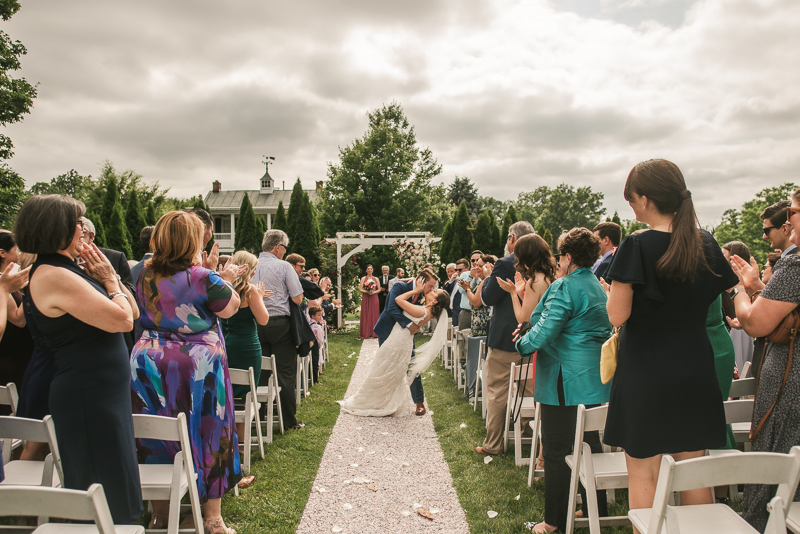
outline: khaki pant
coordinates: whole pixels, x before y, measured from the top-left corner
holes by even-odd
[[[517,352],[509,352],[489,347],[486,359],[487,413],[487,435],[482,447],[487,453],[496,454],[503,452],[503,436],[505,427],[511,363],[519,364],[521,357]],[[525,396],[529,397],[533,395],[532,387],[530,383],[526,387]],[[522,426],[523,431],[528,429],[528,419],[522,419]]]

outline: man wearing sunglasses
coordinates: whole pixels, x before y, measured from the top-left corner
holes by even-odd
[[[763,234],[762,239],[770,241],[770,246],[773,250],[780,251],[782,257],[788,254],[797,254],[799,250],[790,240],[792,230],[792,226],[787,222],[787,209],[790,205],[789,200],[783,200],[768,207],[762,212],[760,217],[763,222]]]

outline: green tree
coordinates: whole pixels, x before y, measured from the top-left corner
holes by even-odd
[[[148,225],[135,188],[130,194],[125,215],[125,221],[129,234],[131,250],[133,254],[132,259],[138,259],[142,257],[146,251],[142,247],[139,237],[143,228]]]
[[[242,250],[246,250],[257,255],[261,250],[261,240],[260,231],[252,205],[249,199],[249,195],[245,194],[243,197],[238,220],[236,224],[234,249],[237,251]]]
[[[128,231],[126,226],[121,203],[117,200],[113,205],[111,209],[111,215],[107,223],[106,236],[106,247],[110,249],[119,251],[124,253],[128,259],[133,259],[132,253],[128,239]]]
[[[604,193],[592,192],[591,187],[581,187],[576,189],[570,185],[563,183],[554,188],[541,186],[531,192],[520,193],[516,205],[521,220],[527,220],[537,227],[542,226],[550,231],[553,236],[558,236],[565,230],[569,230],[575,227],[586,227],[591,229],[602,220],[606,210],[603,206]]]
[[[17,213],[26,197],[24,189],[24,183],[21,177],[14,171],[4,164],[0,164],[0,228],[11,229],[12,225]]]
[[[495,222],[494,217],[491,211],[487,210],[482,213],[478,218],[473,235],[474,244],[474,248],[480,250],[485,254],[495,254],[499,237],[499,231]]]
[[[439,246],[439,253],[441,260],[445,265],[456,261],[450,257],[450,253],[452,246],[453,234],[452,221],[448,221],[445,226],[441,240],[438,244]]]
[[[368,114],[369,125],[366,133],[350,145],[340,149],[339,163],[328,164],[328,181],[320,193],[317,205],[321,230],[328,235],[341,231],[416,231],[423,230],[440,233],[447,222],[446,192],[431,183],[442,171],[430,150],[418,148],[415,132],[398,103],[394,102]]]
[[[310,201],[307,193],[303,192],[299,202],[300,206],[297,215],[297,223],[295,227],[295,236],[293,241],[290,236],[290,244],[293,253],[297,253],[304,257],[306,261],[306,270],[312,267],[319,265],[318,251],[318,247],[320,240],[320,232],[314,207]]]
[[[781,185],[763,189],[756,194],[755,198],[744,203],[740,209],[729,209],[724,212],[721,223],[713,229],[713,235],[721,246],[729,241],[738,240],[744,242],[749,248],[752,255],[756,257],[759,265],[763,265],[768,254],[772,251],[769,245],[769,241],[763,239],[763,223],[760,219],[760,215],[766,207],[782,200],[790,200],[792,194],[799,186],[793,183],[785,183]]]
[[[467,176],[462,177],[456,176],[448,188],[447,193],[448,200],[455,206],[459,206],[462,201],[466,203],[468,213],[472,220],[477,219],[481,212],[482,206],[481,198],[475,186]]]
[[[287,224],[285,211],[284,206],[282,201],[279,201],[278,207],[276,213],[274,220],[272,222],[272,229],[283,230],[285,231],[286,225]]]
[[[105,186],[101,209],[99,215],[101,220],[111,228],[111,222],[114,206],[120,203],[120,197],[118,183],[116,177],[113,175],[107,175],[104,180],[105,182]]]
[[[303,209],[303,198],[306,194],[303,189],[299,176],[293,187],[288,209],[287,214],[286,227],[284,230],[287,234],[289,238],[289,249],[292,253],[297,251],[294,244],[295,239],[298,237],[297,232],[300,214]]]
[[[148,226],[153,226],[156,224],[157,220],[154,203],[150,200],[147,204],[146,216],[145,216]]]
[[[545,228],[541,234],[540,233],[541,236],[550,247],[551,251],[555,251],[556,247],[553,236],[549,230]]]
[[[92,221],[95,227],[95,236],[94,243],[99,247],[109,248],[107,246],[105,232],[105,228],[103,223],[99,216],[96,213],[88,212],[85,215],[85,217]]]
[[[490,239],[492,247],[487,253],[495,255],[499,258],[503,256],[503,249],[499,245],[501,240],[500,233],[500,228],[497,222],[497,218],[492,209],[487,209],[486,212],[491,222],[490,231],[491,232]]]
[[[268,225],[266,219],[262,216],[256,216],[257,228],[259,232],[259,239],[262,240],[264,234],[268,229]],[[259,242],[259,253],[260,251],[260,240]]]
[[[506,243],[508,238],[508,233],[509,227],[519,220],[514,206],[513,204],[509,206],[503,219],[498,246],[501,251],[500,256],[504,255]]]
[[[455,213],[451,226],[453,232],[453,236],[449,254],[449,257],[456,258],[452,261],[462,258],[468,258],[473,249],[474,251],[472,229],[470,226],[470,220],[467,209],[466,203],[462,201]]]

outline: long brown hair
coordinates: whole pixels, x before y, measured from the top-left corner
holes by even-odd
[[[235,253],[231,260],[232,264],[237,265],[247,265],[248,269],[233,281],[234,288],[240,296],[242,305],[249,306],[250,302],[249,295],[250,280],[254,270],[256,268],[258,261],[257,257],[248,251],[243,250]]]
[[[555,262],[550,247],[542,237],[536,234],[526,234],[518,239],[515,243],[514,250],[516,270],[522,274],[528,281],[530,288],[533,289],[533,285],[537,273],[543,274],[548,284],[552,283],[556,278],[556,271]]]
[[[146,263],[155,275],[168,277],[188,268],[193,264],[195,255],[201,250],[204,230],[203,224],[199,218],[193,214],[182,211],[171,211],[162,216],[156,224],[151,238],[152,258]]]
[[[634,193],[639,196],[643,196],[653,203],[658,212],[663,215],[673,214],[671,227],[672,233],[667,250],[656,264],[656,274],[660,277],[693,281],[700,263],[708,267],[703,250],[702,238],[690,191],[686,187],[685,180],[679,168],[672,162],[662,159],[652,159],[638,164],[630,171],[625,185],[624,196],[626,200],[631,201]]]

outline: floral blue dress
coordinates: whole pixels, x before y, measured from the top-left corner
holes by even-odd
[[[219,333],[215,313],[225,309],[232,296],[232,291],[214,271],[195,266],[168,277],[157,276],[145,265],[139,277],[136,290],[144,333],[133,349],[130,362],[134,413],[175,417],[180,411],[186,414],[195,470],[198,474],[198,490],[201,501],[220,498],[241,479],[240,460],[235,424],[232,390],[224,342]],[[140,463],[171,463],[179,447],[178,443],[155,440],[136,440]]]

